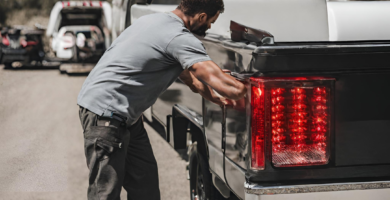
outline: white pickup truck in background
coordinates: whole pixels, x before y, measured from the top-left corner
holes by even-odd
[[[112,12],[111,6],[108,2],[100,1],[62,1],[55,4],[51,12],[49,23],[47,27],[46,36],[51,39],[51,47],[56,56],[64,62],[71,62],[75,63],[80,62],[97,62],[106,49],[110,46],[111,42]]]

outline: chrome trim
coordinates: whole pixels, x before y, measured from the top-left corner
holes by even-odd
[[[299,45],[288,45],[270,46],[266,46],[258,47],[254,50],[261,49],[307,49],[314,49],[331,48],[335,49],[346,48],[361,48],[380,47],[390,47],[390,44],[388,43],[381,43],[375,42],[379,44],[364,44],[359,43],[355,44],[335,44],[331,43],[327,44],[319,44]]]
[[[316,50],[327,49],[328,51],[333,49],[339,51],[339,53],[347,53],[349,52],[344,50],[347,49],[355,50],[352,52],[360,52],[357,50],[361,49],[360,51],[369,52],[373,51],[376,49],[380,48],[380,49],[384,48],[386,49],[390,48],[390,45],[386,40],[385,43],[381,43],[375,42],[374,44],[372,43],[367,43],[345,44],[330,43],[316,44],[302,44],[296,43],[296,45],[284,45],[284,44],[269,46],[258,46],[254,51],[254,53],[270,53],[276,50],[295,50],[293,49],[302,50]],[[372,48],[372,50],[368,51],[367,48]]]
[[[355,190],[362,190],[377,189],[381,189],[390,188],[390,181],[378,181],[376,182],[367,182],[345,183],[323,184],[300,185],[284,186],[265,186],[265,187],[258,185],[245,182],[245,193],[250,194],[262,195],[285,194],[303,193],[324,192],[336,191]]]

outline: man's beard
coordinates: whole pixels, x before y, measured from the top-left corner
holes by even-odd
[[[193,30],[192,33],[202,37],[205,37],[206,35],[206,31],[208,30],[208,26],[206,25],[202,25],[202,26],[197,29],[198,30]]]

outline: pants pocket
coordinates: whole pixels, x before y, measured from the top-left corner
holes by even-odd
[[[101,168],[102,167],[100,162],[107,159],[119,149],[122,148],[122,135],[119,134],[118,128],[112,127],[95,126],[91,126],[90,129],[86,130],[84,134],[85,140],[85,151],[87,162],[88,167],[90,171],[89,180],[90,184],[93,184],[95,182]]]

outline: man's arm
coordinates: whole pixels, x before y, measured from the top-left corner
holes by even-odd
[[[214,62],[210,61],[206,61],[204,62],[200,62],[195,64],[189,68],[189,72],[197,79],[198,79],[212,88],[221,95],[229,99],[238,100],[244,97],[246,93],[246,88],[244,84],[237,80],[233,77],[224,73]]]
[[[167,47],[166,50],[168,54],[178,61],[184,69],[189,69],[190,74],[194,75],[195,79],[197,79],[201,82],[209,86],[213,89],[219,94],[226,98],[236,100],[240,99],[245,96],[246,90],[245,85],[238,81],[234,78],[222,72],[222,70],[213,62],[212,62],[200,40],[196,38],[193,34],[182,34],[172,39],[172,40]],[[193,90],[198,85],[191,86],[191,82],[190,86]]]
[[[199,81],[195,76],[190,73],[188,69],[182,72],[179,77],[186,85],[190,87],[190,88],[194,93],[198,93],[206,99],[212,102],[222,106],[223,105],[229,105],[228,100],[216,94],[215,93],[210,86],[208,86],[205,84]]]
[[[203,86],[204,87],[202,83],[191,74],[188,69],[186,69],[180,74],[179,79],[184,83],[195,93],[199,93],[199,90],[202,90]]]

